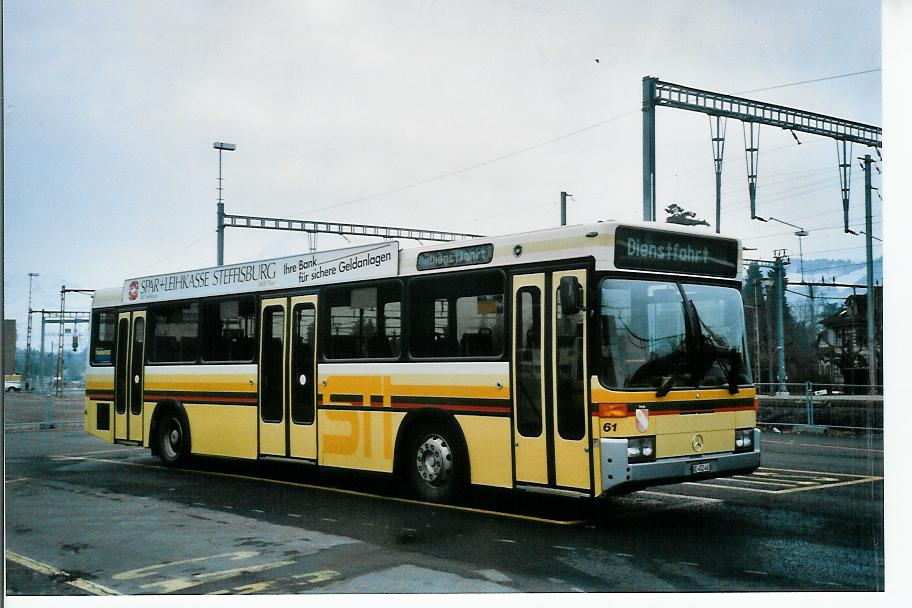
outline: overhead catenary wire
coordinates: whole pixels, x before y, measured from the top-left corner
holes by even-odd
[[[378,198],[430,183],[469,171],[522,154],[602,126],[640,112],[640,107],[616,115],[609,118],[516,150],[431,177],[419,180],[373,194],[331,204],[302,212],[293,217],[299,217],[306,214],[316,213]],[[735,92],[741,94],[794,86],[827,80],[850,77],[866,73],[880,71],[879,67],[870,70],[834,75],[803,81],[776,85],[745,91]]]

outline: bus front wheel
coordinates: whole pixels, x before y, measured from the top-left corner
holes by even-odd
[[[453,499],[465,485],[466,464],[464,454],[454,433],[447,429],[436,429],[429,426],[422,426],[413,435],[406,455],[410,481],[414,490],[422,499],[437,502],[445,502]]]
[[[168,411],[158,423],[159,457],[166,466],[178,466],[184,463],[187,451],[186,447],[187,437],[185,422],[176,411]]]

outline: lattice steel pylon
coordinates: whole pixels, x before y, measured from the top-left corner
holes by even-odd
[[[760,125],[753,122],[743,122],[742,127],[745,149],[745,156],[748,182],[748,186],[751,214],[751,219],[757,218],[756,209],[757,178],[759,159],[759,151]]]
[[[727,119],[718,115],[716,116],[709,116],[711,143],[713,152],[716,192],[716,213],[715,217],[716,223],[716,233],[720,233],[721,211],[721,180]]]

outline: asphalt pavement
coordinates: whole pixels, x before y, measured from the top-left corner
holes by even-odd
[[[105,444],[78,430],[7,433],[6,490],[7,595],[398,593],[757,591],[875,591],[884,589],[883,450],[882,439],[764,433],[762,468],[752,475],[659,487],[596,502],[481,489],[456,505],[432,505],[412,499],[386,476],[320,470],[296,464],[196,459],[185,469],[165,469],[146,449]]]

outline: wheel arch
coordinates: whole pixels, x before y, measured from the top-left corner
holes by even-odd
[[[457,443],[456,447],[465,465],[465,483],[471,483],[471,462],[469,456],[468,445],[462,428],[455,416],[451,413],[443,410],[431,408],[423,408],[406,415],[399,427],[395,441],[393,471],[394,476],[400,477],[404,471],[406,454],[405,449],[409,439],[414,433],[426,426],[443,429],[451,431]]]
[[[185,438],[188,456],[192,451],[192,434],[188,418],[185,407],[180,401],[172,399],[165,399],[157,402],[153,410],[148,439],[152,455],[159,455],[160,451],[159,443],[156,439],[158,431],[158,425],[163,416],[170,412],[174,412],[183,420],[185,431]]]

